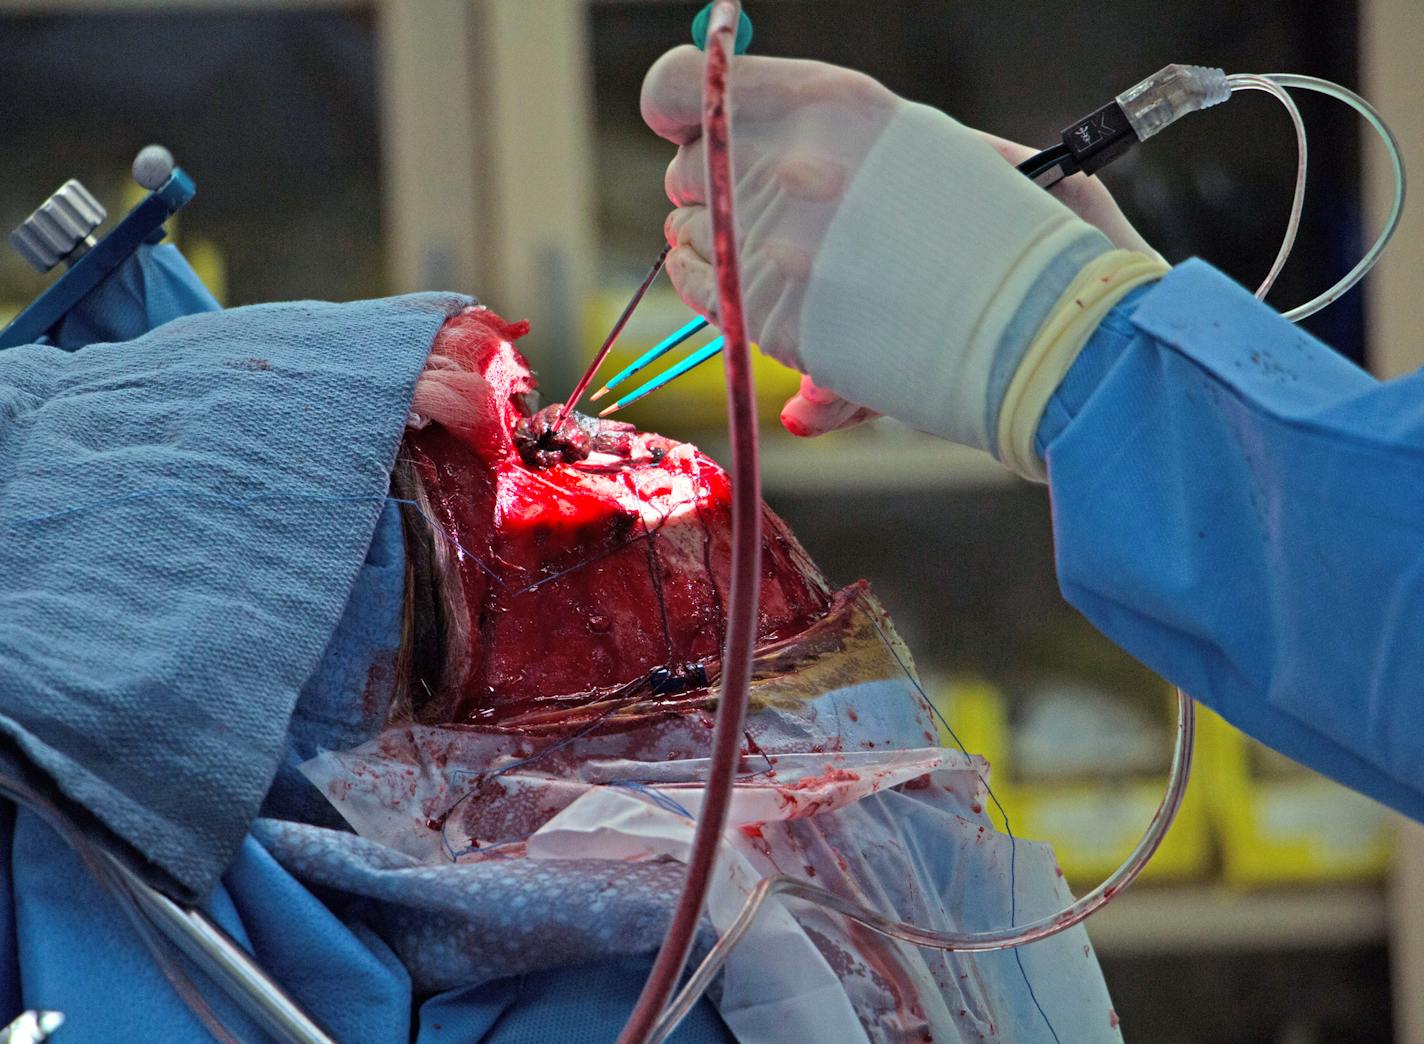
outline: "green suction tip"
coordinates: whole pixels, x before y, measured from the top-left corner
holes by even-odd
[[[697,48],[705,50],[707,39],[709,21],[714,4],[708,3],[695,17],[692,26],[692,38]],[[739,54],[747,53],[753,32],[752,22],[743,10],[740,15],[734,53]]]

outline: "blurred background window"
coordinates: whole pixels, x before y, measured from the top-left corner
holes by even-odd
[[[26,4],[23,13],[6,14],[0,4],[0,120],[8,168],[0,183],[0,225],[10,230],[66,178],[78,177],[116,217],[133,198],[128,165],[140,146],[152,141],[166,145],[198,184],[199,196],[179,217],[178,235],[219,245],[225,264],[228,305],[294,298],[348,299],[381,295],[384,290],[374,16],[369,9],[255,4],[245,13],[227,7],[205,12],[192,5],[123,5],[131,10],[59,13],[75,4]],[[0,267],[0,301],[25,304],[46,282],[6,249]]]

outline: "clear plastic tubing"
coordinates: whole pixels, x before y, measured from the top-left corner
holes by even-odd
[[[1277,255],[1268,274],[1255,292],[1257,299],[1263,299],[1274,284],[1294,247],[1303,208],[1308,160],[1306,131],[1298,109],[1288,92],[1271,78],[1250,74],[1233,74],[1225,78],[1231,92],[1255,90],[1271,94],[1285,107],[1292,121],[1297,144],[1297,169],[1292,203],[1286,231]]]
[[[697,929],[720,845],[738,767],[757,631],[760,580],[761,502],[755,399],[749,346],[745,332],[735,236],[727,80],[741,15],[739,0],[718,0],[710,16],[707,35],[702,127],[706,148],[718,299],[717,319],[726,343],[723,356],[727,376],[728,418],[732,455],[732,555],[721,693],[718,701],[705,802],[696,824],[685,880],[662,945],[634,1009],[618,1038],[620,1044],[641,1044],[650,1039],[682,972]]]
[[[779,894],[816,903],[876,932],[922,947],[961,952],[982,952],[1010,949],[1053,936],[1084,921],[1133,882],[1159,848],[1180,807],[1189,778],[1195,735],[1195,709],[1191,698],[1177,688],[1178,723],[1167,789],[1147,830],[1125,862],[1105,881],[1064,909],[1021,926],[978,932],[934,932],[888,917],[800,879],[784,876],[761,879],[737,916],[668,1008],[651,1039],[652,1044],[664,1041],[709,986],[768,898]]]
[[[1328,306],[1349,290],[1374,266],[1398,226],[1406,193],[1406,176],[1398,142],[1373,106],[1359,95],[1339,85],[1316,77],[1285,73],[1268,73],[1258,77],[1286,88],[1304,89],[1323,94],[1351,106],[1374,130],[1386,148],[1395,178],[1395,191],[1390,212],[1374,243],[1350,271],[1329,289],[1308,302],[1281,314],[1290,321],[1298,321]]]

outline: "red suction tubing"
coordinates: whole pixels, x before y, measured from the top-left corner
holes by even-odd
[[[717,711],[706,797],[696,825],[685,881],[664,941],[633,1011],[618,1039],[621,1044],[646,1044],[683,971],[697,928],[723,833],[738,765],[756,638],[760,583],[761,503],[755,398],[749,346],[746,337],[735,235],[727,82],[740,16],[738,0],[718,0],[709,19],[702,127],[706,146],[718,297],[718,324],[725,339],[723,358],[726,371],[732,483],[732,536],[731,581],[722,664],[722,687]]]

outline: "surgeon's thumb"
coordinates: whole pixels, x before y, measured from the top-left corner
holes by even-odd
[[[791,434],[798,437],[812,437],[855,426],[879,416],[876,412],[848,401],[833,393],[816,385],[809,376],[802,375],[800,389],[784,405],[780,415],[781,424]]]
[[[656,134],[678,145],[685,145],[699,138],[701,134],[704,66],[705,56],[695,47],[684,45],[666,52],[650,68],[643,82],[640,98],[640,111],[645,122]]]

